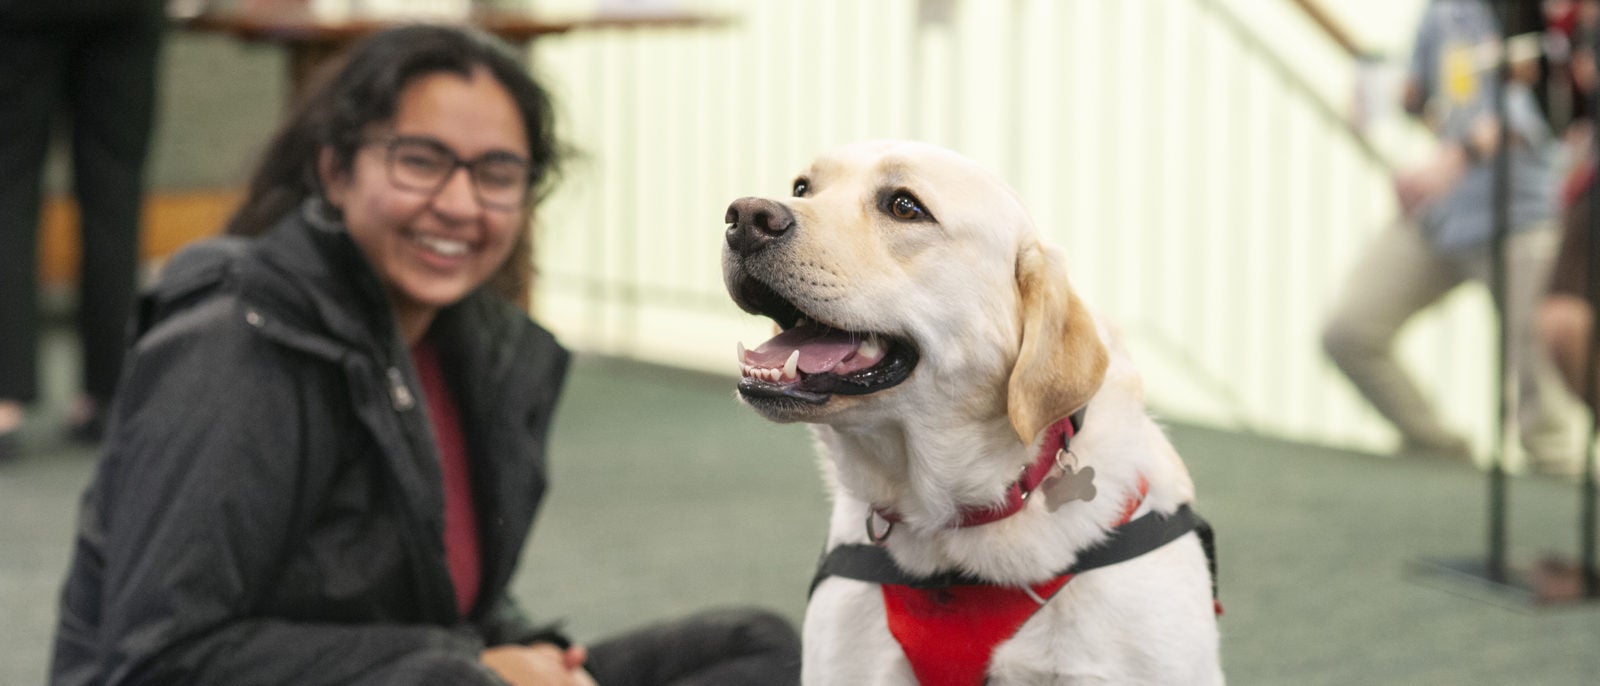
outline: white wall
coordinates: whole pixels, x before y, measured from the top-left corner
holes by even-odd
[[[722,292],[719,261],[725,206],[740,195],[785,195],[791,177],[819,150],[868,137],[915,137],[953,147],[994,168],[1018,188],[1043,231],[1068,249],[1078,290],[1125,328],[1146,371],[1150,402],[1166,416],[1357,448],[1388,450],[1394,436],[1331,368],[1320,351],[1319,324],[1361,245],[1393,212],[1384,160],[1406,160],[1420,150],[1418,138],[1391,118],[1377,129],[1381,155],[1372,156],[1339,128],[1355,87],[1355,67],[1286,0],[1012,0],[959,2],[949,25],[921,23],[913,0],[769,0],[692,3],[733,17],[726,27],[602,32],[542,40],[535,61],[562,99],[571,138],[589,153],[543,212],[537,313],[573,346],[733,374],[735,340],[753,344],[770,336],[770,323],[739,313]],[[1482,290],[1465,289],[1415,321],[1401,347],[1452,422],[1488,447],[1493,329]],[[1377,51],[1403,56],[1420,0],[1342,0],[1329,8]],[[592,7],[594,2],[539,0],[539,7],[561,12]]]

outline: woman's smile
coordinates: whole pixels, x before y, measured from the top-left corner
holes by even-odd
[[[442,272],[455,272],[465,268],[470,260],[481,252],[476,244],[460,238],[450,237],[411,230],[403,233],[408,240],[403,243],[413,253],[413,257],[431,269]]]

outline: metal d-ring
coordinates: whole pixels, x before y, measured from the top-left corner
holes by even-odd
[[[1063,476],[1072,476],[1075,472],[1074,466],[1077,461],[1076,455],[1066,448],[1058,448],[1054,456],[1055,468],[1050,471],[1053,472],[1058,468],[1063,474]],[[1030,490],[1025,490],[1021,492],[1021,500],[1026,503],[1034,491]],[[1072,465],[1069,465],[1063,462],[1063,456],[1070,456]],[[1048,485],[1056,477],[1051,477],[1041,482],[1041,485]]]
[[[880,535],[875,531],[873,521],[875,513],[873,510],[869,509],[866,516],[865,523],[866,534],[870,542],[880,546],[884,545],[892,532],[896,523],[892,520],[885,520],[888,525]]]
[[[1054,459],[1057,466],[1069,475],[1076,471],[1077,457],[1069,448],[1062,448],[1057,450]],[[1071,465],[1064,463],[1062,457],[1071,456]]]

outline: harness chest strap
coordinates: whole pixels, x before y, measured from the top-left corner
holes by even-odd
[[[955,572],[925,577],[912,576],[899,568],[883,547],[853,543],[837,547],[823,557],[811,589],[831,575],[879,584],[883,594],[889,630],[901,646],[921,686],[974,686],[983,683],[994,648],[1013,635],[1039,608],[1079,573],[1125,561],[1156,549],[1194,530],[1199,534],[1210,568],[1215,599],[1215,559],[1211,528],[1185,504],[1171,514],[1148,513],[1132,521],[1127,519],[1143,498],[1131,499],[1124,517],[1107,541],[1080,554],[1072,567],[1053,578],[1026,588],[1001,586]]]

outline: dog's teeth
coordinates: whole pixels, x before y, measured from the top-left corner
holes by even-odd
[[[783,368],[782,373],[782,378],[793,378],[797,376],[798,367],[798,363],[800,355],[800,351],[798,349],[791,352]]]
[[[737,343],[737,359],[743,364],[746,359],[747,351],[742,341]]]
[[[857,355],[871,359],[875,359],[882,356],[883,350],[876,336],[872,336],[858,346]]]

